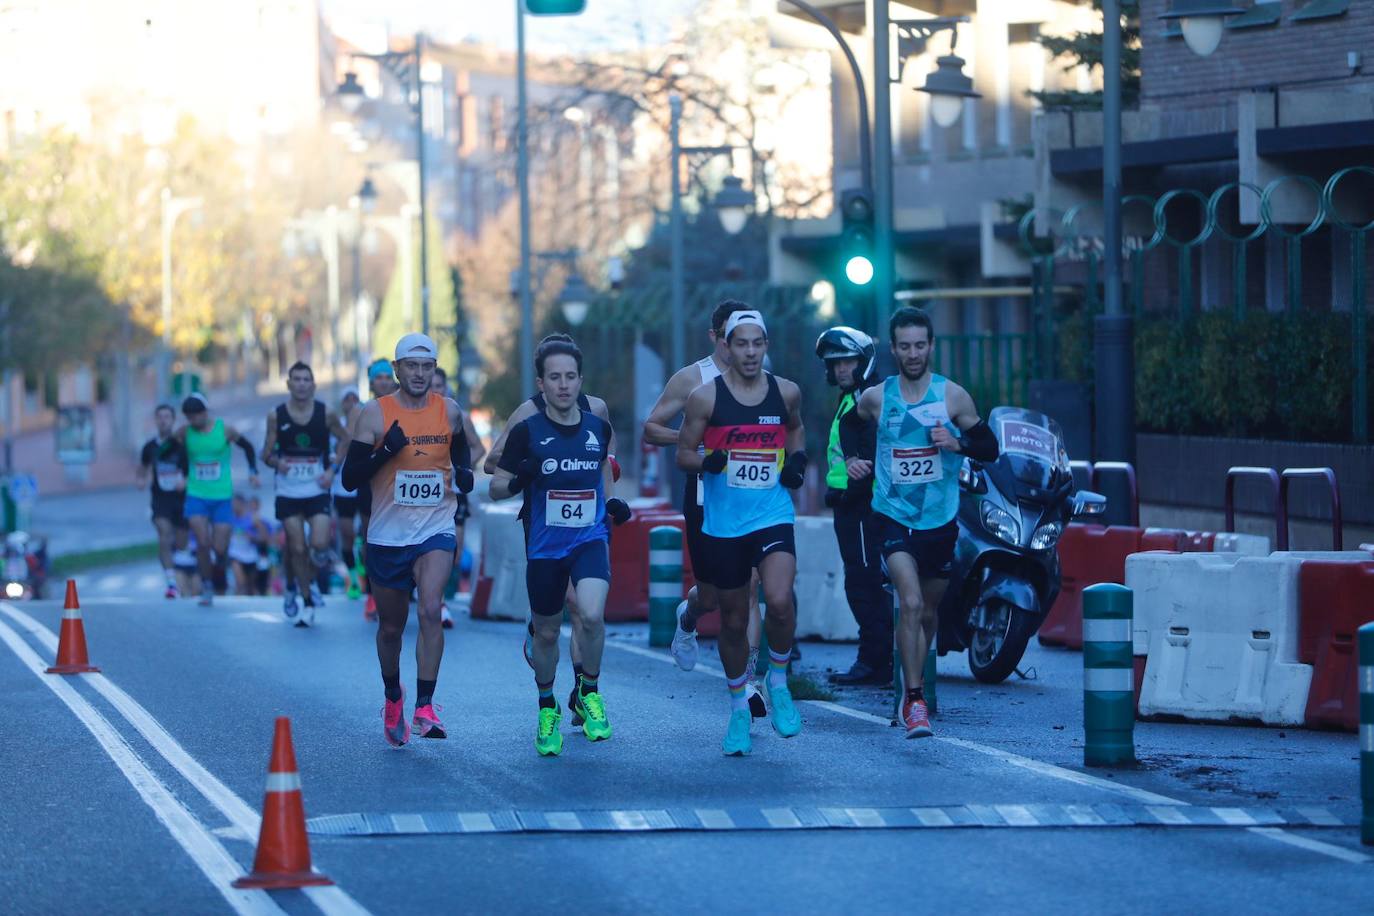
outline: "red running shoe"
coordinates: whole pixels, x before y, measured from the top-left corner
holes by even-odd
[[[920,700],[914,700],[907,698],[904,702],[902,708],[902,717],[907,739],[933,736],[933,730],[930,724],[926,704]]]
[[[364,618],[370,622],[376,622],[378,618],[378,614],[375,599],[370,592],[366,597],[363,614]]]

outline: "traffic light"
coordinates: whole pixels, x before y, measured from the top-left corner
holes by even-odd
[[[527,12],[532,15],[576,15],[584,11],[586,4],[586,0],[525,0],[525,7]]]
[[[843,275],[851,287],[865,287],[872,281],[874,274],[873,249],[873,207],[871,195],[862,189],[850,189],[842,192],[840,204],[842,223],[840,254]]]

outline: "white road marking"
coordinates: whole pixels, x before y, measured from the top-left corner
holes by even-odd
[[[1362,864],[1370,861],[1370,857],[1362,853],[1332,844],[1289,833],[1282,829],[1273,827],[1248,827],[1248,832],[1312,852],[1328,856],[1352,864]]]
[[[633,654],[672,665],[676,668],[676,663],[669,654],[664,651],[644,647],[615,640],[607,639],[605,645]],[[724,680],[726,676],[721,669],[699,662],[693,671],[698,672]],[[570,626],[565,625],[561,629],[562,634],[567,638],[571,638],[572,632]]]
[[[85,726],[158,819],[237,914],[279,914],[284,913],[265,891],[233,889],[230,884],[245,871],[219,842],[146,766],[108,720],[63,678],[44,675],[45,665],[16,631],[0,621],[0,636],[22,663],[66,705]]]
[[[82,675],[89,684],[109,702],[181,776],[194,786],[207,801],[221,812],[241,833],[255,843],[260,829],[260,815],[196,760],[139,704],[103,674]],[[327,916],[369,916],[369,911],[336,885],[304,888],[302,892]],[[51,630],[7,602],[0,602],[0,612],[14,620],[50,651],[56,652],[58,640]]]
[[[259,611],[252,611],[248,612],[239,612],[232,615],[236,618],[243,619],[248,619],[263,623],[276,625],[286,623],[285,618],[281,616]]]

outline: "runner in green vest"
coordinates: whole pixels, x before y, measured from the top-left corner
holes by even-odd
[[[979,461],[994,461],[999,453],[995,435],[980,418],[970,394],[958,384],[932,372],[934,333],[930,317],[919,309],[903,305],[890,318],[891,347],[900,372],[862,394],[858,408],[860,417],[877,425],[872,506],[884,530],[882,550],[889,578],[897,591],[899,615],[896,637],[905,680],[902,714],[907,739],[933,735],[923,694],[923,677],[928,648],[936,633],[937,609],[948,585],[958,533],[959,473],[965,453]]]
[[[860,632],[857,659],[848,671],[830,675],[831,682],[841,685],[886,685],[891,682],[893,626],[890,600],[884,590],[881,549],[882,529],[871,507],[874,426],[862,420],[855,411],[861,394],[875,382],[875,343],[867,333],[842,325],[825,330],[816,343],[816,353],[826,366],[827,382],[840,388],[841,398],[829,431],[826,505],[833,509],[835,533],[843,565],[845,594]]]
[[[228,559],[228,549],[234,518],[231,502],[233,491],[230,461],[230,445],[238,445],[244,452],[250,471],[249,483],[254,488],[258,487],[257,460],[252,445],[234,429],[210,414],[207,401],[203,395],[191,394],[182,402],[182,411],[188,422],[177,431],[177,436],[186,446],[188,469],[186,488],[185,515],[197,541],[198,567],[201,583],[200,606],[212,605],[216,582],[224,582]]]

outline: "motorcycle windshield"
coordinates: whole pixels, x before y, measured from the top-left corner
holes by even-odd
[[[1015,479],[1032,487],[1047,489],[1052,487],[1057,471],[1061,476],[1070,473],[1068,456],[1062,430],[1055,420],[1040,412],[1014,407],[997,407],[989,414],[988,423],[999,441],[1001,455],[997,461],[1010,469]]]

